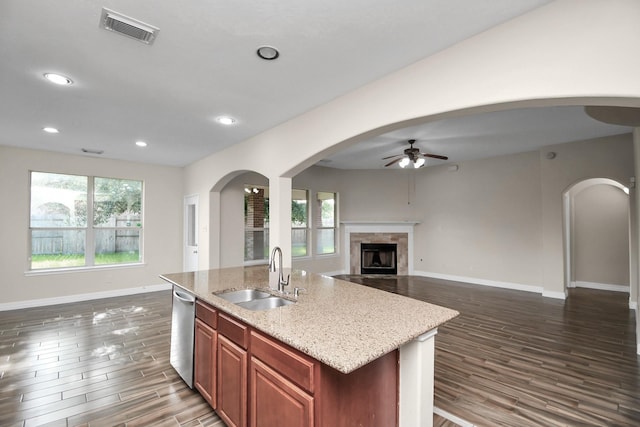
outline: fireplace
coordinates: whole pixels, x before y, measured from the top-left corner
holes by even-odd
[[[420,221],[407,220],[403,221],[384,220],[378,221],[342,221],[341,223],[343,227],[343,241],[345,242],[344,263],[347,274],[354,275],[360,275],[362,258],[361,249],[362,244],[378,244],[383,243],[396,244],[396,259],[397,275],[413,275],[413,242],[414,226],[420,223]]]
[[[361,274],[397,274],[397,244],[393,243],[361,243]]]

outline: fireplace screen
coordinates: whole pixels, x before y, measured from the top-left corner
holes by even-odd
[[[361,274],[397,274],[397,244],[379,243],[361,243]]]

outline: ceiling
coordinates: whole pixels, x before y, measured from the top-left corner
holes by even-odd
[[[0,144],[83,155],[82,149],[103,151],[102,157],[181,167],[249,138],[331,100],[496,25],[542,5],[549,0],[379,0],[263,0],[258,2],[201,0],[178,2],[167,0],[57,0],[1,0],[0,11]],[[319,163],[323,165],[344,168],[382,168],[381,157],[401,152],[405,139],[416,138],[420,149],[448,155],[452,162],[533,149],[540,145],[627,132],[628,128],[602,124],[586,117],[579,107],[556,107],[485,114],[445,120],[396,131],[360,143]],[[98,27],[103,6],[159,28],[155,41],[149,45]],[[58,72],[71,78],[75,83],[64,87],[51,84],[42,77],[45,72]],[[255,54],[261,44],[278,47],[280,58],[266,62]],[[226,127],[215,120],[223,114],[236,118],[235,124]],[[60,129],[58,135],[42,132],[45,125]],[[135,146],[137,140],[148,142],[145,148]]]
[[[383,168],[390,160],[382,161],[383,157],[402,153],[404,149],[409,147],[408,139],[416,139],[414,147],[419,148],[421,152],[448,156],[449,161],[427,158],[425,167],[537,150],[545,146],[631,132],[633,127],[608,124],[595,120],[586,114],[583,107],[568,106],[529,108],[487,113],[441,120],[417,126],[409,127],[383,134],[352,146],[320,162],[320,165],[344,169],[370,169]]]

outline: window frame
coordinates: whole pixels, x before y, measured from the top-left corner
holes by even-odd
[[[306,224],[302,226],[294,226],[293,218],[291,217],[292,248],[291,250],[292,254],[292,258],[300,259],[311,256],[309,232],[311,223],[310,206],[309,200],[310,190],[306,189],[292,189],[292,204],[296,200],[301,200],[299,199],[294,199],[293,196],[294,192],[300,191],[305,193],[306,217]],[[301,255],[295,255],[295,251],[293,249],[294,238],[293,235],[296,230],[304,230],[305,240],[305,254]],[[290,215],[293,217],[293,213]]]
[[[79,270],[88,270],[108,268],[125,268],[144,264],[144,213],[145,185],[144,180],[138,179],[109,177],[94,175],[88,175],[72,173],[50,172],[38,170],[29,170],[29,211],[27,256],[28,262],[28,273],[33,274]],[[84,226],[72,226],[58,227],[36,226],[32,225],[33,197],[34,188],[33,179],[33,173],[74,177],[81,177],[86,179],[86,218]],[[96,208],[95,201],[95,182],[96,178],[115,180],[140,182],[140,212],[134,226],[104,226],[96,225],[94,214]],[[34,268],[33,261],[33,239],[34,231],[74,231],[84,232],[83,244],[84,242],[84,264],[61,266],[50,266],[38,268]],[[137,231],[137,247],[138,257],[137,261],[129,261],[96,264],[96,234],[106,230],[114,230],[117,236],[118,231]]]
[[[268,248],[269,250],[269,223],[267,213],[267,209],[265,209],[263,220],[263,227],[251,227],[247,225],[247,218],[248,210],[244,212],[244,216],[243,221],[244,225],[243,232],[243,252],[244,250],[243,259],[244,265],[258,265],[267,263],[269,259]],[[247,245],[248,241],[247,236],[247,232],[261,232],[263,233],[263,250],[266,249],[266,254],[261,258],[257,258],[247,259],[248,248]],[[248,203],[247,196],[254,189],[263,190],[264,193],[265,207],[269,207],[269,189],[268,185],[248,184],[244,183],[243,186],[244,190],[243,197],[243,203]]]
[[[315,229],[314,238],[315,236],[314,246],[314,255],[323,257],[326,256],[333,256],[338,255],[339,240],[338,231],[338,192],[332,191],[317,191],[315,194],[315,201],[320,203],[321,199],[319,197],[320,193],[332,194],[334,202],[333,213],[333,226],[322,226],[322,209],[321,205],[317,208],[318,218],[314,221]],[[318,247],[319,235],[321,230],[333,230],[333,252],[319,252]]]

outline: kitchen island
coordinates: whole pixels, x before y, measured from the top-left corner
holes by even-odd
[[[286,290],[292,294],[295,287],[302,288],[297,298],[287,295],[295,304],[262,311],[251,311],[220,298],[217,294],[243,289],[265,289],[275,294],[277,275],[268,272],[266,266],[219,269],[161,275],[163,279],[192,293],[201,301],[238,319],[256,330],[276,339],[331,368],[343,374],[350,374],[394,351],[399,350],[399,426],[430,426],[433,418],[433,384],[434,338],[438,326],[458,315],[454,310],[321,275],[292,269],[290,283]]]

